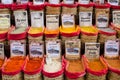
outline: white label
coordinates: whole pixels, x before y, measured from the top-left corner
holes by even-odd
[[[67,4],[74,4],[74,0],[64,0],[64,3]]]
[[[43,11],[37,11],[35,12],[31,12],[31,26],[34,27],[44,27],[44,15]]]
[[[98,4],[104,4],[104,0],[94,0],[92,1]]]
[[[75,26],[75,16],[74,15],[64,14],[62,16],[62,26],[66,28],[72,27]]]
[[[49,30],[54,30],[59,29],[59,15],[46,15],[46,28]]]
[[[49,0],[49,3],[52,4],[59,4],[60,2],[60,0]]]
[[[113,11],[112,14],[113,23],[117,25],[120,25],[120,11]]]
[[[109,3],[112,5],[119,5],[119,0],[108,0],[108,4]]]
[[[3,55],[5,54],[4,51],[4,43],[0,43],[0,59],[4,59],[5,56]]]
[[[79,3],[82,4],[89,4],[90,0],[79,0]]]
[[[42,0],[33,0],[33,4],[36,5],[42,4],[46,1]]]
[[[27,11],[14,11],[15,21],[16,27],[28,27],[28,18]]]
[[[30,57],[43,57],[44,51],[44,45],[42,41],[41,42],[37,42],[36,40],[36,42],[34,41],[29,44],[29,49]]]
[[[11,52],[11,56],[25,56],[25,52],[26,48],[25,49],[25,44],[19,41],[13,41],[12,43],[11,41],[10,48]]]
[[[54,58],[60,58],[61,56],[61,44],[59,40],[50,40],[52,41],[47,41],[46,44],[46,53],[47,57]]]
[[[105,56],[108,57],[118,57],[119,55],[119,41],[117,40],[115,41],[111,40],[107,40],[109,41],[105,42]]]
[[[79,15],[79,22],[80,26],[91,26],[92,24],[92,12],[80,12]]]
[[[17,3],[20,4],[24,4],[28,3],[28,0],[17,0]]]
[[[13,0],[1,0],[1,3],[4,4],[12,4],[13,2]]]
[[[0,28],[9,28],[10,26],[10,14],[0,14]]]
[[[85,56],[90,59],[98,59],[99,58],[100,48],[100,43],[85,43]]]
[[[108,17],[105,15],[98,15],[97,18],[97,25],[96,23],[97,27],[108,27]]]
[[[65,47],[66,57],[70,58],[68,57],[73,58],[75,59],[76,58],[80,58],[80,40],[78,39],[76,40],[66,40],[65,43]]]

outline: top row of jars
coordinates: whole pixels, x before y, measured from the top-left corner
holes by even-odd
[[[47,0],[1,0],[1,3],[4,4],[11,4],[15,2],[18,4],[25,4],[31,1],[31,3],[32,1],[34,5],[44,4],[43,3]],[[106,2],[110,3],[112,5],[119,5],[120,1],[118,0],[106,0],[108,1],[104,0],[92,0],[92,2],[99,4],[104,4]],[[77,1],[75,0],[63,0],[64,3],[67,4],[73,4]],[[49,3],[54,4],[58,4],[62,1],[61,0],[48,0]],[[84,4],[89,4],[91,0],[78,0],[79,3]]]

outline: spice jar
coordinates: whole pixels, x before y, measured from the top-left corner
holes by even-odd
[[[55,60],[50,58],[46,58],[47,60],[46,59],[46,64],[44,64],[43,69],[43,74],[44,80],[48,80],[52,79],[53,80],[53,79],[58,80],[64,80],[63,74],[64,70],[64,64],[62,59],[62,61],[60,60]]]
[[[26,63],[23,69],[24,73],[24,79],[26,80],[30,79],[28,80],[42,80],[42,76],[41,73],[44,61],[44,59],[42,58],[36,57],[32,57],[34,58],[28,58]]]
[[[5,79],[9,80],[11,79],[14,80],[23,80],[23,76],[21,71],[22,71],[23,68],[26,61],[25,57],[21,56],[14,56],[13,58],[13,56],[9,58],[5,63],[5,64],[2,69],[2,80],[7,80]]]
[[[86,80],[106,80],[106,76],[108,69],[108,68],[103,59],[102,58],[101,56],[99,59],[90,59],[88,60],[84,55],[85,68],[86,66],[87,70]]]
[[[72,14],[76,15],[77,13],[77,8],[78,4],[77,3],[73,4],[67,4],[63,3],[61,4],[62,6],[62,14]]]
[[[47,40],[49,40],[54,39],[52,40],[57,39],[59,38],[59,29],[55,30],[48,30],[46,27],[44,34],[45,34],[45,39]]]
[[[74,80],[72,79],[77,80],[84,80],[84,75],[86,74],[85,71],[85,67],[83,63],[84,63],[82,59],[78,59],[74,60],[66,60],[66,65],[65,70],[66,80]]]
[[[18,27],[28,27],[28,15],[27,10],[26,10],[28,6],[26,5],[28,4],[24,4],[16,5],[18,4],[13,4],[12,7],[14,17],[15,21],[15,26]]]
[[[46,14],[49,15],[60,15],[61,7],[61,3],[57,4],[54,4],[46,3]]]
[[[110,6],[109,4],[99,5],[100,4],[95,4],[95,12],[96,16],[95,14],[96,26],[99,27],[108,27],[109,20],[109,16]]]
[[[29,5],[31,19],[31,26],[34,27],[44,27],[44,12],[45,4],[37,5],[33,5],[31,2]]]
[[[88,4],[82,4],[78,3],[79,9],[79,25],[82,26],[92,26],[92,22],[93,8],[94,4],[92,2]]]

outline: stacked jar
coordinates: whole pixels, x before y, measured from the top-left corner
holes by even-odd
[[[45,31],[44,35],[45,33],[45,38],[46,40],[57,39],[59,38],[59,23],[60,19],[59,18],[61,10],[61,3],[58,2],[52,3],[50,0],[49,3],[46,3],[46,27]]]

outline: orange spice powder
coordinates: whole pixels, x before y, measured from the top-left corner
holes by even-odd
[[[80,72],[84,71],[83,65],[81,60],[69,60],[68,63],[69,61],[68,69],[66,69],[70,72]]]
[[[91,70],[98,71],[102,70],[106,68],[104,64],[99,60],[92,60],[94,61],[90,61],[89,60],[88,65]]]
[[[43,58],[32,58],[27,62],[25,70],[28,71],[32,72],[39,69],[41,67],[42,59]]]
[[[4,60],[2,59],[0,59],[0,69],[2,67]]]
[[[21,68],[24,63],[25,58],[23,57],[14,57],[10,58],[10,59],[6,64],[4,67],[4,71],[7,72],[14,72],[21,69]]]

